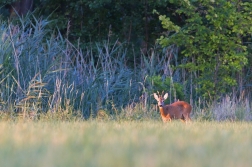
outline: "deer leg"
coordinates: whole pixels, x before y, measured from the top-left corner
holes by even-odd
[[[191,121],[191,119],[188,114],[182,114],[182,117],[180,119],[182,122],[187,123],[189,121]]]
[[[187,113],[186,114],[182,114],[184,118],[185,121],[191,121],[190,115]]]
[[[181,122],[185,123],[187,122],[183,119],[180,119]]]
[[[162,117],[164,123],[167,122],[171,122],[171,119],[170,114],[165,115],[167,116]]]

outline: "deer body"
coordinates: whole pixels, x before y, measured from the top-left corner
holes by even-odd
[[[189,121],[191,120],[190,115],[192,109],[191,105],[184,101],[178,101],[173,103],[169,105],[165,105],[164,102],[164,100],[168,97],[168,93],[167,93],[163,96],[165,97],[159,96],[155,93],[154,94],[154,98],[157,100],[160,112],[163,122],[171,121],[173,119],[180,119],[183,121]]]

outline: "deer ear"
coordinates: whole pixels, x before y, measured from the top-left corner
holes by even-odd
[[[168,93],[166,93],[163,98],[164,100],[168,98]]]
[[[159,100],[158,96],[155,92],[154,94],[154,97],[158,102]]]

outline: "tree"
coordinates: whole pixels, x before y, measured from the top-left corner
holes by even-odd
[[[234,0],[217,0],[213,1],[205,0],[194,1],[182,0],[176,1],[170,0],[179,7],[175,12],[184,18],[184,26],[180,28],[166,17],[161,15],[160,18],[164,28],[174,32],[168,36],[160,36],[159,41],[163,47],[175,44],[181,48],[181,53],[189,60],[184,64],[180,66],[195,74],[196,77],[194,78],[195,84],[199,84],[198,91],[205,97],[216,99],[222,94],[231,90],[231,87],[237,85],[236,77],[241,73],[243,68],[248,63],[248,55],[246,41],[248,35],[252,33],[252,2],[248,1]]]
[[[35,7],[39,5],[38,12],[41,15],[46,16],[50,15],[50,19],[55,20],[55,25],[64,34],[68,33],[69,37],[69,40],[77,42],[78,40],[82,41],[82,45],[91,41],[97,42],[98,41],[107,40],[108,36],[112,40],[118,40],[122,42],[132,43],[136,46],[141,46],[145,41],[150,47],[150,44],[154,44],[156,39],[162,28],[156,15],[152,13],[153,9],[157,10],[161,13],[165,13],[167,9],[167,0],[144,0],[140,1],[130,0],[126,1],[112,0],[53,0],[55,1],[47,0],[43,0],[35,3]]]
[[[155,8],[160,13],[165,13],[169,15],[167,8],[170,4],[165,0],[144,0],[140,1],[130,0],[126,1],[112,0],[41,0],[0,0],[0,6],[7,6],[9,10],[9,16],[15,16],[16,12],[21,16],[26,14],[26,12],[32,9],[32,5],[36,9],[33,13],[37,18],[44,17],[54,21],[51,22],[52,29],[53,28],[57,27],[62,34],[66,35],[71,42],[78,44],[83,48],[88,45],[87,43],[94,42],[98,42],[109,39],[114,41],[118,40],[122,43],[127,43],[131,48],[131,44],[137,47],[143,47],[143,50],[147,50],[154,45],[157,38],[162,30],[162,28],[156,14],[152,14]],[[81,43],[77,42],[81,40]]]
[[[32,10],[33,6],[33,0],[2,0],[1,2],[0,0],[0,4],[2,4],[6,6],[7,9],[8,7],[9,13],[9,17],[12,18],[16,16],[17,15],[19,15],[21,17],[25,15],[30,11]]]

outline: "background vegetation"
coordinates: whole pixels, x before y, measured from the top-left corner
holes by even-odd
[[[138,2],[131,0],[126,2],[114,0],[64,0],[60,1],[38,0],[2,0],[0,33],[1,37],[0,46],[0,83],[1,118],[15,119],[19,116],[25,119],[30,117],[36,120],[45,118],[60,119],[96,118],[107,119],[138,119],[155,118],[155,102],[152,96],[153,92],[164,90],[170,94],[167,104],[178,100],[176,99],[189,101],[194,107],[193,119],[226,120],[251,120],[250,100],[251,92],[251,64],[252,2],[245,0],[217,0],[213,1],[203,0],[195,1],[181,0],[177,1],[169,0],[143,0]]]
[[[0,0],[0,37],[0,156],[1,166],[160,166],[249,166],[251,162],[251,123],[247,122],[252,120],[251,104],[251,62],[252,2],[248,0],[144,0],[137,1],[99,0]],[[186,100],[193,105],[192,122],[187,124],[176,121],[166,124],[162,123],[153,95],[157,91],[170,92],[166,104],[179,100]]]

